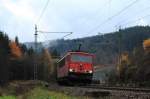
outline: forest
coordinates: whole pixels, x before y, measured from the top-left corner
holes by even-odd
[[[51,60],[51,56],[47,49],[43,49],[41,53],[36,54],[32,47],[28,49],[27,49],[26,45],[19,43],[18,37],[16,37],[14,41],[9,39],[8,35],[1,31],[0,34],[0,84],[4,84],[9,81],[14,80],[33,80],[34,78],[34,67],[35,61],[38,66],[38,70],[37,79],[41,80],[48,81],[51,75],[52,75],[51,70],[52,72],[51,64],[52,66]]]
[[[111,72],[109,76],[109,81],[112,82],[121,81],[119,82],[130,83],[128,82],[137,83],[143,85],[149,85],[150,79],[150,48],[150,39],[149,41],[150,35],[150,27],[148,26],[135,26],[137,27],[132,27],[120,30],[112,33],[108,33],[103,35],[96,35],[96,36],[77,39],[69,40],[60,39],[55,41],[56,43],[47,48],[42,47],[37,53],[34,50],[34,46],[32,46],[28,47],[25,43],[20,43],[18,37],[14,38],[16,39],[11,41],[7,34],[1,31],[0,34],[0,84],[4,84],[9,81],[16,80],[33,80],[34,78],[34,64],[36,63],[38,67],[37,79],[39,80],[48,81],[55,81],[56,75],[56,67],[55,62],[57,61],[57,57],[62,56],[68,51],[75,50],[77,50],[79,44],[82,44],[81,49],[81,51],[92,53],[96,55],[95,60],[95,64],[93,65],[111,64],[116,67],[117,72]]]
[[[121,29],[118,31],[110,33],[106,33],[103,35],[97,35],[90,37],[75,39],[71,40],[67,40],[61,39],[57,40],[53,43],[49,43],[52,45],[49,47],[49,51],[53,51],[55,50],[63,56],[67,51],[76,50],[78,49],[78,45],[81,44],[82,44],[81,49],[83,51],[89,52],[95,54],[96,56],[96,64],[113,64],[117,62],[117,57],[120,49],[123,52],[127,51],[128,53],[132,52],[134,48],[141,46],[144,40],[150,38],[150,27],[148,26],[134,26],[136,27],[124,28],[126,29]]]

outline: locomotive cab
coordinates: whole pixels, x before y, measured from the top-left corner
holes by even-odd
[[[84,73],[88,73],[92,74],[93,73],[93,69],[92,66],[93,68],[92,63],[92,56],[91,55],[81,54],[74,54],[74,53],[70,55],[71,59],[70,57],[69,71],[69,72]]]
[[[58,61],[59,65],[57,69],[58,72],[57,73],[58,77],[57,75],[58,79],[65,80],[63,81],[68,80],[74,83],[79,83],[77,82],[86,83],[91,83],[93,74],[93,55],[88,53],[80,52],[68,52],[65,57],[63,57],[59,62]]]
[[[91,54],[83,53],[79,52],[81,53],[71,53],[70,56],[69,72],[69,79],[72,80],[77,80],[78,82],[82,81],[81,82],[90,83],[92,79],[93,73],[93,56]]]

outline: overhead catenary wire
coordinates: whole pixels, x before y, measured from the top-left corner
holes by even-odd
[[[105,24],[110,21],[115,17],[119,15],[125,11],[132,6],[138,2],[140,0],[136,0],[134,1],[125,7],[115,14],[111,16],[99,24],[94,28],[87,33],[89,34],[94,31],[96,30]]]
[[[146,15],[138,18],[138,19],[135,20],[126,21],[127,19],[121,21],[116,23],[113,27],[115,27],[116,28],[117,26],[120,26],[120,25],[123,27],[124,25],[127,25],[133,22],[134,22],[139,20],[148,17],[149,15]],[[147,10],[150,10],[150,6],[147,7],[143,9],[140,9],[138,12],[136,12],[136,15],[140,14],[140,13],[138,13],[138,12],[142,12],[143,13],[143,11],[147,11]],[[134,15],[135,16],[135,14],[132,13],[133,15],[132,16]],[[108,27],[107,28],[110,28],[110,26]],[[122,24],[122,23],[124,23]],[[112,27],[112,26],[111,27]],[[106,27],[105,27],[106,28]],[[104,29],[104,28],[103,29]]]
[[[110,15],[111,9],[111,4],[112,0],[109,0],[108,3],[108,17]]]
[[[116,28],[116,27],[121,25],[123,27],[130,24],[131,23],[138,21],[145,18],[149,17],[150,15],[146,15],[144,16],[136,18],[138,19],[132,20],[128,20],[130,21],[123,20],[119,22],[118,22],[114,25],[112,26]],[[142,10],[138,12],[142,12],[146,10],[150,9],[150,7],[148,7],[144,9],[140,9]],[[103,28],[103,29],[113,27],[111,26],[107,27]],[[135,17],[135,14],[134,15]]]
[[[96,14],[102,11],[103,11],[101,6],[101,8],[98,8],[95,12],[94,10],[94,14]],[[103,3],[103,7],[105,7],[108,5],[109,6],[110,6],[111,0],[107,0],[109,1],[104,4]],[[89,18],[88,18],[83,22],[81,23],[84,24],[88,24],[87,20],[91,19]],[[97,18],[102,17],[101,15],[98,15]]]
[[[50,1],[51,0],[47,0],[47,1],[39,16],[35,24],[38,24],[40,21],[46,10]]]
[[[43,31],[36,31],[42,34],[66,34],[61,38],[64,38],[74,33],[72,32],[55,32]]]
[[[143,12],[142,13],[145,11],[150,10],[150,6],[147,7],[143,9],[140,9],[138,12]],[[126,20],[121,20],[123,21],[118,22],[115,26],[122,23],[125,24],[127,22],[123,22]],[[134,17],[135,16],[141,14],[139,13],[137,14],[137,11],[136,14],[136,15],[134,13]],[[133,15],[132,14],[132,16],[133,16]],[[147,16],[147,15],[146,14],[146,16]],[[134,21],[134,20],[133,19],[133,21]]]
[[[145,18],[150,17],[150,14],[143,16],[138,18],[134,20],[132,20],[118,26],[122,26],[122,27],[130,24],[131,23],[136,22],[140,20]],[[117,27],[117,25],[114,26]]]
[[[36,22],[37,25],[39,23],[41,19],[44,14],[44,12],[45,12],[50,1],[51,0],[47,0],[46,4],[45,5],[38,18]],[[54,34],[59,33],[60,35],[60,33],[65,34],[67,35],[63,36],[63,38],[68,36],[74,33],[72,32],[54,32],[40,31],[39,30],[36,32],[43,33],[49,33]]]
[[[58,33],[60,33],[64,34],[69,33],[73,33],[71,32],[53,32],[43,31],[39,31],[37,32],[44,33],[55,33],[53,34]]]
[[[147,15],[146,15],[136,19],[137,20],[132,20],[127,22],[121,25],[123,25],[124,26],[134,22],[136,22],[140,20],[145,18],[150,17],[150,14],[149,14]]]

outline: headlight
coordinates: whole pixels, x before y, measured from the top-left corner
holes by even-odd
[[[73,69],[69,69],[70,72],[73,72]]]
[[[90,70],[89,73],[92,73],[92,70]]]

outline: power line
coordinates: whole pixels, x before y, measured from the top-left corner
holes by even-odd
[[[39,31],[37,32],[44,33],[53,33],[51,34],[59,33],[64,34],[69,33],[73,33],[71,32],[53,32],[43,31]]]
[[[111,4],[112,0],[109,0],[108,3],[108,17],[110,15],[111,9]]]
[[[115,17],[119,15],[126,10],[132,6],[140,0],[135,0],[135,1],[131,3],[122,9],[118,12],[112,16],[108,18],[94,28],[90,31],[89,32],[88,34],[94,31],[99,28],[103,25],[107,23],[109,21],[110,21]]]
[[[142,12],[146,11],[150,9],[150,6],[147,7],[143,9],[138,10],[138,12],[140,12],[144,13]],[[127,19],[123,20],[117,23],[119,23],[119,24],[124,22],[124,21]],[[136,15],[134,14],[135,17],[137,15],[140,14],[140,13],[137,14],[137,12],[136,12]],[[133,16],[133,15],[132,14],[132,16]]]
[[[96,14],[102,11],[102,8],[107,6],[108,5],[109,7],[111,0],[107,1],[109,2],[105,2],[105,4],[103,4],[103,6],[97,9],[96,10],[95,12],[94,10],[94,14]],[[82,25],[87,24],[88,24],[87,20],[91,19],[91,17],[87,17],[89,18],[85,18],[87,19],[85,20],[80,24],[84,24]],[[103,17],[100,15],[98,15],[96,18]]]
[[[123,24],[123,25],[127,25],[131,23],[136,22],[147,17],[150,17],[150,14],[143,16],[135,20],[129,21]]]
[[[44,34],[66,34],[61,38],[64,38],[74,33],[72,32],[54,32],[42,31],[38,31],[39,33]]]
[[[148,17],[149,15],[144,16],[135,20],[131,20],[131,21],[123,22],[128,19],[123,20],[114,25],[115,28],[116,26],[121,25],[123,26],[123,25],[128,25],[128,23],[131,23],[139,20],[143,18],[145,18]],[[136,12],[136,15],[140,14],[140,13],[138,13],[138,12],[142,12],[143,13],[143,11],[146,11],[150,9],[150,6],[147,7],[143,9],[140,9],[138,12]],[[110,26],[108,27],[107,28],[110,28]],[[122,25],[121,23],[123,23]],[[135,16],[135,13],[134,16]],[[133,13],[132,13],[133,14]],[[138,14],[137,13],[138,13]],[[106,27],[105,28],[106,28]]]
[[[120,25],[122,26],[129,25],[131,23],[136,22],[140,20],[145,18],[150,17],[150,14],[146,15],[136,19],[137,20],[132,20],[127,22],[123,24]],[[117,25],[114,26],[117,27]]]
[[[136,19],[137,20],[132,20],[125,23],[124,24],[120,24],[121,22],[120,22],[114,26],[115,27],[117,27],[119,23],[120,25],[119,26],[121,25],[122,27],[130,24],[131,23],[136,22],[140,20],[145,18],[150,17],[150,14],[143,16]],[[108,26],[107,28],[109,28]]]
[[[42,17],[43,16],[46,9],[50,1],[51,0],[47,0],[47,1],[43,9],[40,14],[39,18],[37,19],[36,24],[39,23]]]

